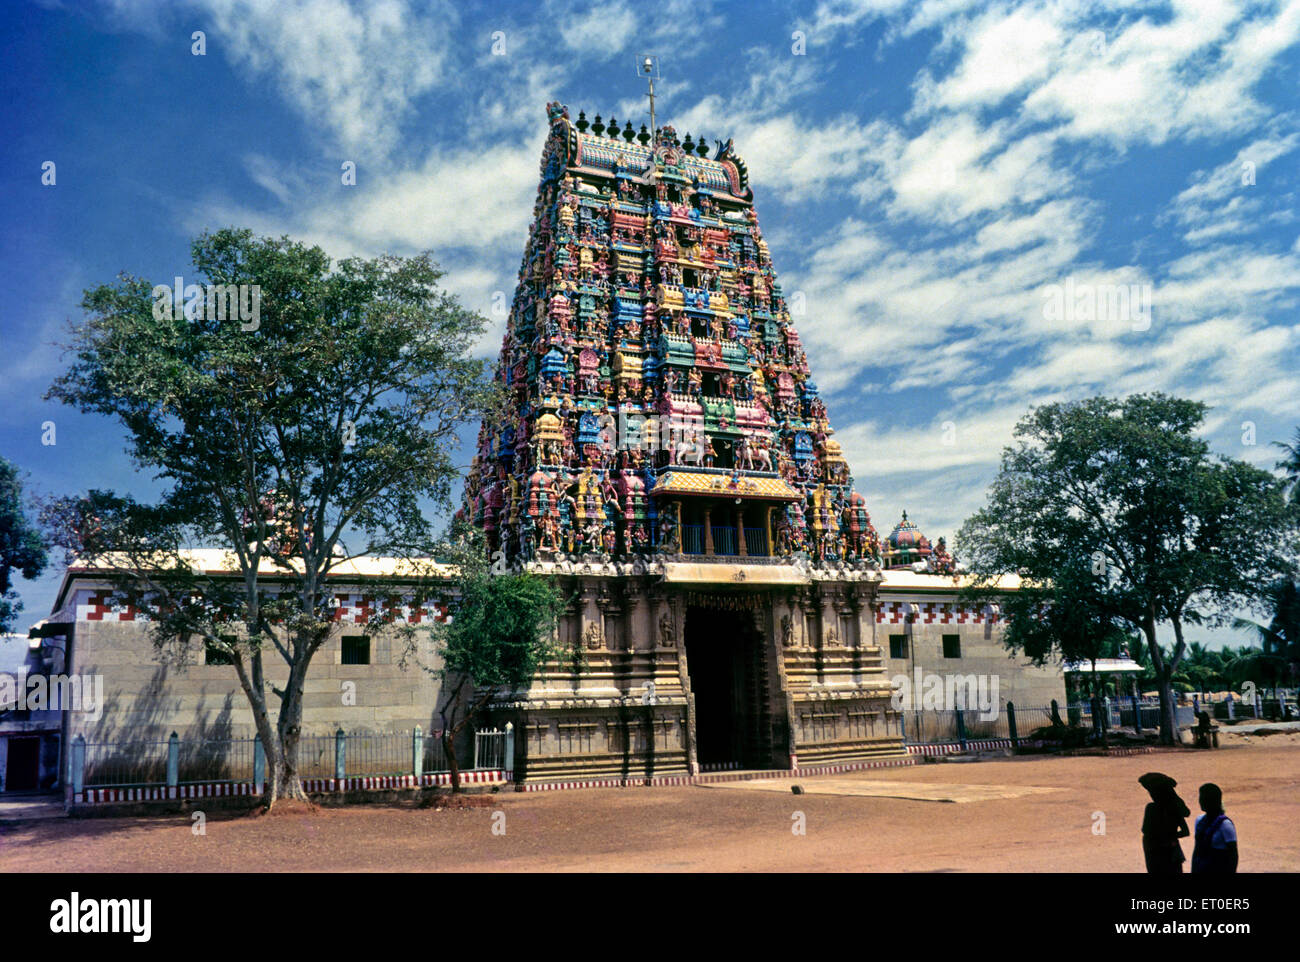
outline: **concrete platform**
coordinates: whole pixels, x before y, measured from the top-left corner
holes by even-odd
[[[0,822],[28,821],[30,820],[67,817],[67,812],[61,796],[45,795],[25,795],[23,796],[0,796]]]
[[[964,803],[1014,798],[1064,790],[1059,788],[1010,785],[974,785],[872,780],[849,776],[822,776],[812,779],[792,778],[703,784],[699,787],[713,789],[771,792],[791,794],[793,785],[800,785],[804,794],[873,797],[939,802]]]

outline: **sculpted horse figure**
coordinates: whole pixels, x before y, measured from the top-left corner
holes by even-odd
[[[772,472],[773,468],[770,450],[760,441],[748,437],[740,439],[738,446],[738,463],[742,464],[747,470],[754,470],[757,464],[764,470]]]
[[[676,464],[693,464],[698,467],[703,464],[705,457],[705,440],[699,437],[687,435],[679,439],[675,446]]]

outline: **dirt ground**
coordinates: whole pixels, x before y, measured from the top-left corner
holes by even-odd
[[[1177,778],[1179,792],[1195,813],[1198,785],[1209,780],[1219,784],[1240,837],[1242,871],[1300,871],[1300,803],[1300,733],[1248,739],[1234,737],[1217,752],[1175,751],[1128,757],[1023,757],[870,771],[870,781],[1057,789],[1008,797],[977,791],[964,803],[843,794],[777,792],[705,787],[580,790],[496,795],[487,807],[437,810],[408,807],[356,807],[260,818],[213,813],[203,836],[193,834],[189,816],[112,819],[57,819],[0,825],[0,872],[376,871],[603,871],[654,872],[703,871],[1059,871],[1142,872],[1140,825],[1147,796],[1136,781],[1144,771],[1161,770]],[[1103,815],[1105,833],[1093,833]],[[801,820],[807,833],[794,834]]]

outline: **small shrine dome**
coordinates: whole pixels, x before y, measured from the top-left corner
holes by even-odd
[[[902,515],[902,519],[892,530],[887,539],[890,548],[897,551],[922,551],[928,555],[931,546],[928,540],[914,523],[909,520],[905,510]]]
[[[564,353],[558,348],[552,348],[543,358],[541,366],[542,377],[550,377],[557,374],[565,376],[568,372],[568,364]]]
[[[933,550],[930,542],[916,526],[908,519],[905,511],[901,520],[893,529],[886,540],[885,554],[887,568],[904,568],[927,561]]]
[[[547,413],[540,416],[537,422],[537,437],[542,440],[564,440],[564,433],[560,420],[555,414]]]

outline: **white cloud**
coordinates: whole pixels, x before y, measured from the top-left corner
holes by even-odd
[[[369,0],[358,4],[339,0],[195,0],[210,22],[209,55],[224,53],[236,69],[273,80],[284,97],[312,124],[323,126],[337,148],[349,152],[356,159],[384,156],[398,140],[402,122],[409,117],[417,100],[443,79],[456,13],[444,4],[410,4],[402,0]]]
[[[624,52],[637,29],[637,21],[631,9],[621,0],[614,2],[594,5],[579,14],[574,7],[553,10],[560,18],[559,32],[564,46],[582,57],[602,61]]]

